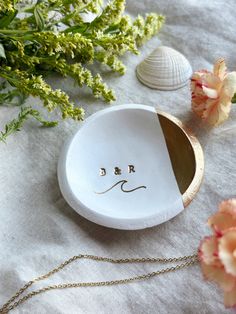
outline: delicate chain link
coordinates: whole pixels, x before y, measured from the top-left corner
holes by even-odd
[[[164,273],[171,272],[194,264],[198,262],[198,258],[197,254],[187,256],[170,258],[150,258],[152,257],[144,258],[124,258],[118,259],[93,255],[81,254],[71,258],[60,264],[60,265],[49,272],[32,280],[27,283],[11,298],[0,308],[0,313],[5,314],[32,297],[50,290],[72,288],[85,287],[104,286],[108,286],[128,283],[141,280],[146,280]],[[48,278],[54,274],[58,272],[71,263],[81,258],[99,261],[119,264],[124,263],[153,263],[158,262],[163,263],[184,262],[174,266],[145,274],[123,279],[113,280],[109,281],[89,282],[80,282],[63,284],[53,285],[47,286],[38,290],[35,290],[29,293],[22,297],[17,301],[14,301],[18,298],[30,287],[35,283],[43,280]]]

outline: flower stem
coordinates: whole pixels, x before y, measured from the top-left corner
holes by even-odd
[[[235,93],[232,99],[232,103],[236,103],[236,93]]]

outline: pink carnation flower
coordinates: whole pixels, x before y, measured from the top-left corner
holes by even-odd
[[[224,291],[224,302],[226,307],[232,307],[236,306],[236,199],[230,199],[232,200],[225,201],[220,204],[219,211],[214,215],[209,218],[208,223],[213,230],[213,235],[203,239],[199,249],[199,257],[203,274],[206,279],[216,282]]]
[[[220,58],[214,65],[213,73],[206,70],[202,70],[195,72],[192,76],[191,80],[192,102],[192,108],[195,113],[201,118],[207,122],[211,125],[216,126],[222,123],[228,118],[232,103],[231,102],[234,95],[236,91],[236,72],[227,73],[226,65],[224,59]]]

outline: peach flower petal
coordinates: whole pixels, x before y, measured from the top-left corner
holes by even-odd
[[[234,287],[236,283],[236,281],[234,277],[230,275],[225,272],[223,266],[221,267],[217,267],[209,265],[207,265],[203,263],[201,263],[201,267],[204,277],[208,280],[212,281],[216,283],[225,291],[231,291]]]
[[[236,199],[232,199],[221,202],[219,206],[219,212],[211,216],[208,220],[208,224],[215,232],[219,234],[219,233],[231,228],[235,228],[236,226]]]
[[[225,94],[229,97],[230,101],[236,92],[236,73],[235,71],[227,74],[224,80],[223,84],[223,88],[225,92]]]
[[[214,89],[218,91],[221,89],[222,83],[222,82],[219,77],[216,76],[211,73],[206,73],[206,74],[201,76],[202,85],[206,87]]]
[[[219,212],[215,214],[208,219],[208,225],[218,234],[219,234],[225,230],[236,227],[236,219],[232,219],[232,215],[229,214],[231,213],[223,212]]]
[[[228,213],[233,217],[231,218],[236,219],[236,199],[231,199],[224,201],[220,203],[219,210],[221,212]]]
[[[225,233],[224,234],[219,240],[219,257],[221,261],[224,266],[227,273],[232,275],[236,277],[236,227],[235,229],[231,229]]]
[[[224,300],[226,308],[236,306],[236,198],[224,201],[220,204],[218,213],[211,216],[208,221],[209,226],[213,229],[214,235],[203,239],[199,249],[199,258],[203,274],[205,278],[218,284],[224,291]],[[222,71],[220,69],[214,71]]]
[[[213,126],[217,126],[224,122],[228,117],[231,109],[231,103],[228,104],[228,106],[221,103],[219,105],[219,101],[217,98],[216,100],[208,99],[206,103],[204,112],[202,116],[205,121],[207,121],[207,123]]]
[[[215,99],[218,97],[218,94],[217,90],[203,86],[202,89],[205,95],[210,98]]]
[[[225,307],[229,308],[231,307],[235,307],[236,305],[236,285],[235,288],[228,292],[225,292],[224,295],[224,301]]]
[[[215,63],[213,73],[205,70],[198,71],[194,73],[191,79],[192,103],[192,110],[201,118],[207,122],[211,125],[216,126],[224,122],[228,117],[231,110],[232,104],[232,98],[236,91],[236,72],[227,73],[226,68],[225,61],[222,59],[220,59]]]
[[[223,80],[227,72],[227,69],[225,61],[223,58],[219,58],[216,62],[214,66],[214,67],[213,71],[214,75],[218,76],[221,80]]]
[[[199,256],[200,260],[204,262],[205,264],[210,265],[218,266],[222,266],[219,260],[217,252],[218,252],[218,242],[216,238],[217,237],[211,236],[213,237],[205,237],[200,246],[199,251]]]

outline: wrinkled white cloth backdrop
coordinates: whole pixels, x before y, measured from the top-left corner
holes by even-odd
[[[134,1],[128,0],[127,11],[132,16],[154,10],[167,16],[166,24],[160,34],[159,39],[155,38],[142,48],[139,56],[127,55],[124,60],[128,70],[124,77],[107,74],[105,79],[117,92],[117,101],[113,104],[132,103],[140,103],[155,106],[180,118],[195,130],[204,148],[206,165],[204,181],[199,193],[190,206],[174,219],[160,226],[141,231],[120,231],[108,229],[94,224],[81,217],[68,206],[62,197],[58,186],[56,170],[59,153],[64,140],[78,129],[76,122],[66,121],[53,129],[39,129],[34,122],[28,122],[23,131],[8,140],[7,145],[0,143],[0,305],[13,295],[26,281],[46,272],[70,256],[82,253],[116,257],[137,256],[180,256],[194,253],[202,237],[210,232],[206,224],[207,217],[215,211],[219,202],[224,199],[236,196],[236,164],[235,159],[236,137],[236,108],[232,111],[231,118],[222,126],[213,130],[199,130],[199,121],[190,114],[190,94],[189,87],[170,92],[150,90],[139,83],[135,75],[135,67],[145,56],[161,43],[172,47],[184,53],[190,61],[194,69],[211,68],[216,58],[222,56],[226,57],[230,70],[236,69],[236,34],[236,4],[234,0],[225,1],[185,0]],[[13,312],[18,313],[65,313],[69,314],[82,313],[126,313],[208,313],[224,313],[222,292],[212,284],[204,282],[198,265],[173,273],[166,274],[148,281],[112,287],[82,288],[47,292],[28,301]],[[47,281],[47,283],[58,283],[75,281],[106,280],[114,279],[156,270],[159,265],[113,265],[84,261],[69,266],[67,270]],[[73,87],[70,80],[51,78],[53,86],[63,86],[77,103],[84,104],[87,110],[87,116],[107,106],[100,101],[96,101],[85,91]],[[0,108],[0,126],[16,113],[16,109]],[[31,98],[28,103],[41,103]],[[44,286],[38,283],[37,287]]]

